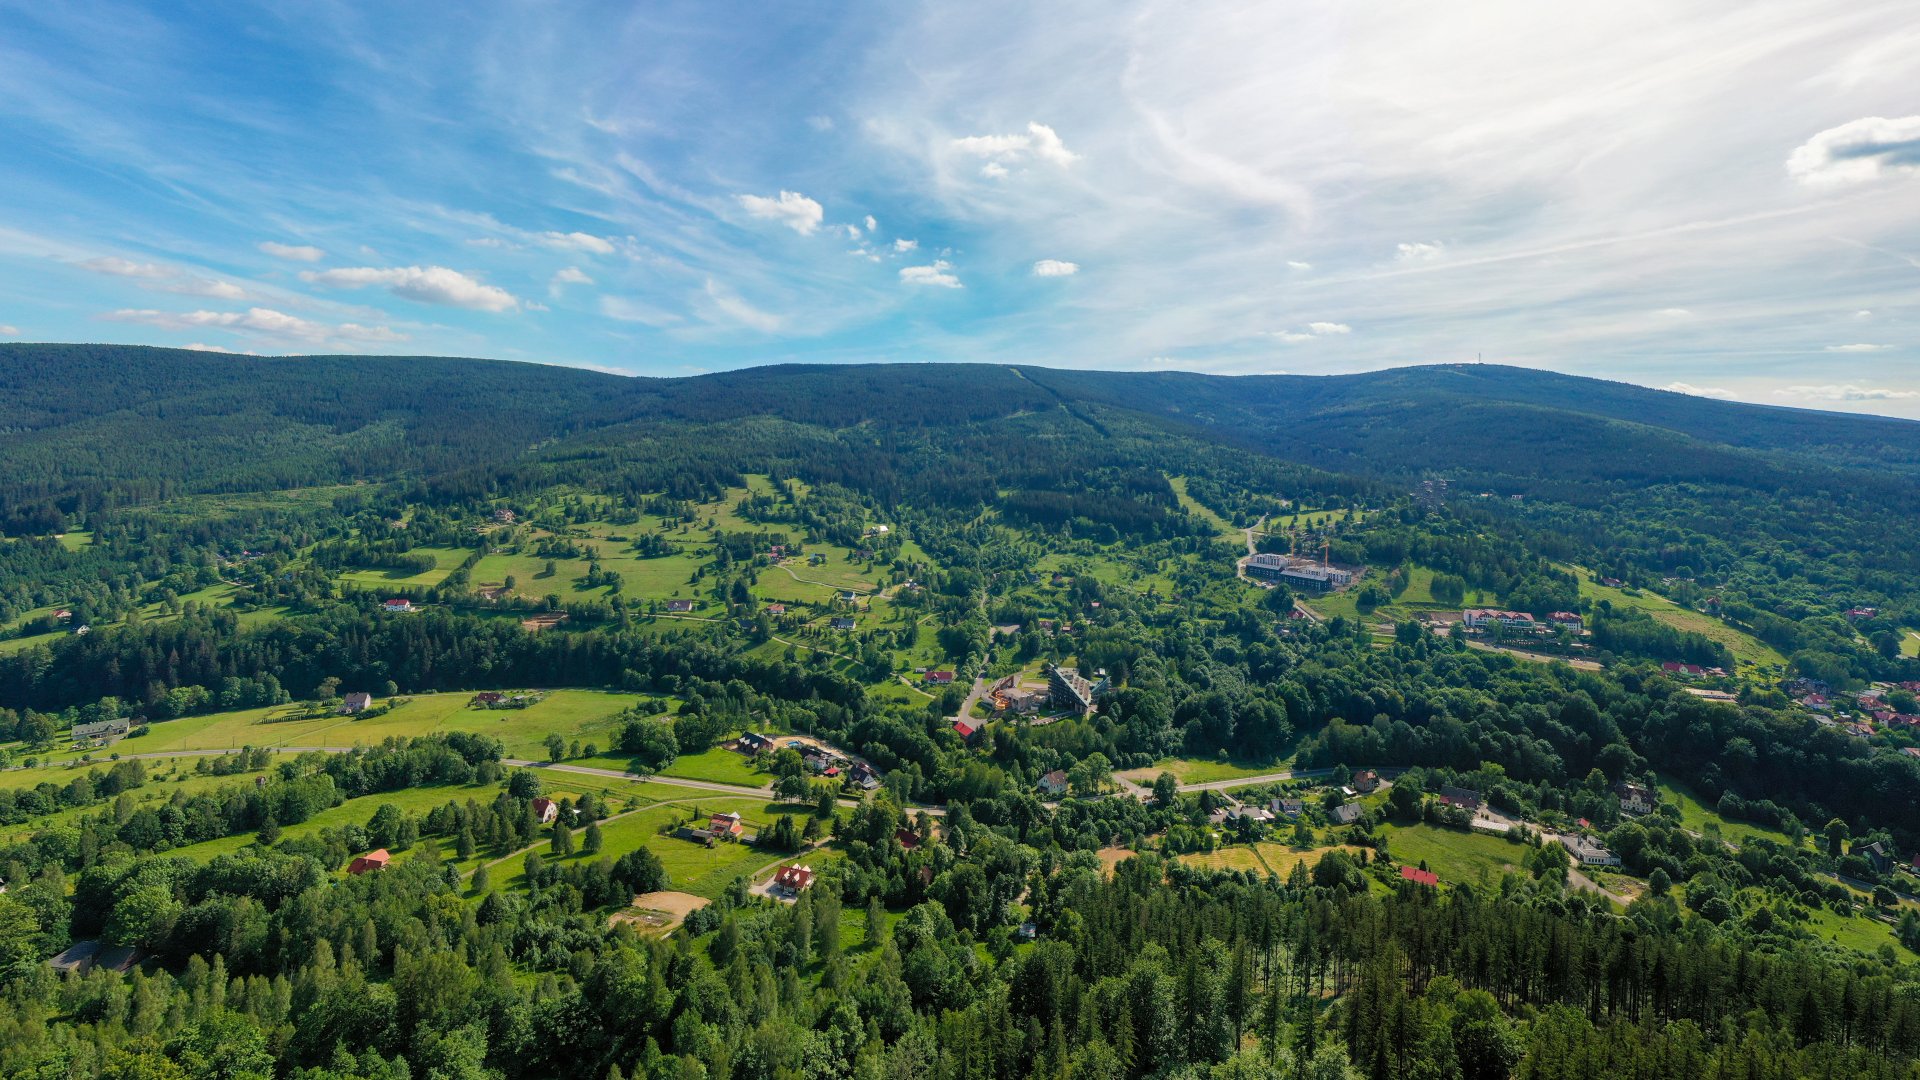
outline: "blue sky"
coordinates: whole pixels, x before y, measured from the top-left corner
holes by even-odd
[[[493,356],[666,376],[781,361],[959,360],[1230,373],[1333,373],[1476,357],[1765,403],[1920,414],[1920,8],[1901,2],[1614,3],[1590,10],[1523,2],[860,3],[52,4],[0,2],[0,341],[131,341],[266,353],[359,352]]]

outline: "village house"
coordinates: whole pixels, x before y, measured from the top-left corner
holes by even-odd
[[[921,837],[910,829],[900,827],[895,834],[895,838],[904,850],[911,851],[919,847],[922,842]]]
[[[406,613],[414,610],[414,605],[410,599],[400,598],[393,598],[385,601],[383,605],[384,610],[390,613]]]
[[[1621,860],[1606,848],[1590,838],[1578,835],[1562,835],[1558,841],[1582,866],[1615,866],[1620,865]]]
[[[880,783],[880,778],[876,770],[864,762],[855,762],[850,766],[848,777],[855,784],[866,790],[872,790],[878,787]]]
[[[1353,776],[1351,785],[1356,792],[1363,793],[1370,793],[1378,789],[1382,780],[1374,770],[1363,770]]]
[[[771,616],[782,616],[786,614],[787,610],[785,604],[774,603],[766,605],[766,613]]]
[[[1341,825],[1348,825],[1354,823],[1362,816],[1363,808],[1358,802],[1347,802],[1334,807],[1330,815],[1335,823]]]
[[[1551,612],[1547,619],[1548,623],[1557,628],[1562,628],[1577,632],[1583,628],[1583,619],[1578,613],[1562,611]]]
[[[1290,820],[1298,818],[1304,809],[1303,799],[1289,797],[1272,799],[1269,804],[1269,809],[1274,813]]]
[[[774,876],[770,886],[770,891],[781,896],[794,897],[809,887],[816,874],[809,866],[789,864],[779,867]]]
[[[1056,798],[1065,794],[1068,788],[1068,780],[1065,771],[1056,769],[1045,774],[1037,781],[1036,785],[1040,792],[1044,795]]]
[[[390,864],[391,856],[387,849],[382,848],[354,858],[347,869],[348,875],[357,876],[384,869]]]
[[[494,521],[504,524],[512,524],[516,519],[516,515],[514,511],[505,507],[496,509],[493,513]]]
[[[86,940],[76,942],[47,962],[53,970],[61,974],[71,973],[83,976],[97,969],[124,974],[136,968],[147,955],[144,950],[131,946],[108,946],[97,940]]]
[[[1854,848],[1854,853],[1864,856],[1877,874],[1886,874],[1892,867],[1892,860],[1881,841],[1875,841],[1869,844]]]
[[[71,731],[73,741],[77,744],[100,742],[107,742],[127,736],[131,729],[131,721],[125,718],[117,718],[86,724],[75,724]]]
[[[534,798],[531,805],[532,811],[537,821],[543,825],[550,825],[556,820],[559,814],[559,806],[552,800],[544,797]]]
[[[925,683],[933,685],[951,685],[955,679],[955,673],[951,671],[936,670],[926,672],[922,679]]]
[[[667,601],[666,608],[668,612],[677,613],[686,613],[694,610],[694,601],[690,599],[671,599]]]
[[[1441,801],[1444,805],[1464,809],[1477,814],[1484,806],[1484,798],[1480,792],[1453,786],[1443,786],[1440,795]]]
[[[1647,786],[1622,781],[1614,785],[1613,791],[1620,801],[1621,812],[1633,815],[1650,814],[1655,806],[1655,795]]]
[[[1417,884],[1430,887],[1436,887],[1438,882],[1437,874],[1428,870],[1423,870],[1413,866],[1403,864],[1400,869],[1400,875],[1402,879]]]
[[[741,734],[735,744],[735,749],[750,757],[775,748],[772,740],[760,734],[748,731]]]
[[[983,727],[982,723],[964,717],[955,720],[952,726],[954,731],[964,740],[969,740]]]
[[[737,839],[743,834],[743,819],[738,812],[723,814],[715,814],[710,817],[707,830],[713,836],[725,839]]]
[[[373,701],[369,692],[353,692],[345,695],[337,711],[340,715],[347,715],[359,713],[371,707]]]
[[[856,625],[855,620],[851,617],[840,616],[830,620],[830,628],[837,631],[850,631],[854,630]]]

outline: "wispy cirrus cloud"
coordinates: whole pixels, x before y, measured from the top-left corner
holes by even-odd
[[[107,256],[82,260],[77,265],[94,273],[137,280],[144,287],[167,292],[228,300],[247,299],[247,291],[231,282],[202,277],[177,268],[153,263],[139,263],[117,257]]]
[[[1920,390],[1860,386],[1852,383],[1839,384],[1797,385],[1784,387],[1773,391],[1776,396],[1798,399],[1832,402],[1864,402],[1920,399]]]
[[[409,266],[405,267],[357,267],[301,272],[302,281],[334,288],[355,289],[371,286],[384,286],[393,295],[413,301],[490,312],[504,312],[520,307],[521,301],[505,289],[485,284],[462,272],[439,266]]]
[[[317,262],[325,258],[326,252],[319,247],[308,245],[291,245],[273,241],[262,241],[256,246],[261,252],[277,258],[308,263]]]
[[[540,233],[540,241],[543,245],[557,250],[582,252],[603,255],[612,255],[616,250],[615,243],[605,238],[582,232],[549,232]]]
[[[207,310],[172,312],[149,309],[120,309],[101,316],[111,321],[146,325],[167,330],[195,330],[212,328],[254,333],[270,338],[307,343],[340,342],[359,344],[384,344],[405,341],[406,337],[384,326],[367,326],[355,323],[327,324],[272,309],[254,307],[242,312],[219,312]]]

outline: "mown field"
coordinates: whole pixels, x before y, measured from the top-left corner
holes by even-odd
[[[224,751],[246,747],[347,747],[376,744],[390,736],[410,737],[457,730],[499,737],[509,757],[545,758],[544,740],[549,733],[609,749],[617,738],[617,715],[641,701],[638,695],[577,690],[555,690],[530,708],[515,710],[469,709],[470,693],[425,694],[414,696],[384,715],[367,719],[333,714],[310,715],[298,704],[208,714],[154,723],[147,735],[124,739],[103,750],[87,751],[93,756],[162,754],[183,751]],[[50,762],[73,760],[84,752],[63,748],[39,756]],[[17,742],[3,747],[19,757],[27,753]]]

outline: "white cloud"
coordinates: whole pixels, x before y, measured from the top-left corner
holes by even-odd
[[[1843,402],[1881,401],[1920,398],[1920,391],[1865,387],[1849,383],[1843,384],[1809,385],[1788,386],[1774,391],[1775,396]]]
[[[1316,321],[1307,323],[1304,331],[1289,330],[1272,332],[1265,335],[1286,344],[1294,344],[1313,340],[1317,338],[1351,334],[1352,327],[1343,323],[1327,321]]]
[[[615,244],[604,238],[580,232],[571,232],[565,233],[549,231],[540,234],[539,239],[542,244],[552,249],[578,251],[602,255],[614,254]]]
[[[188,350],[233,355],[259,355],[254,353],[231,349],[216,345],[196,342],[187,344],[182,347]]]
[[[394,295],[419,302],[494,312],[511,310],[521,302],[505,289],[482,283],[460,271],[438,266],[425,267],[409,266],[385,268],[367,267],[334,269],[316,272],[302,272],[301,278],[311,283],[333,287],[353,289],[373,285],[385,286]]]
[[[1078,264],[1073,262],[1053,259],[1044,259],[1034,262],[1031,273],[1035,276],[1046,277],[1062,277],[1077,274],[1080,268]]]
[[[1437,242],[1402,242],[1397,245],[1396,258],[1404,262],[1418,262],[1436,259],[1443,253],[1444,245]]]
[[[555,273],[550,280],[549,287],[550,292],[557,297],[566,285],[594,285],[593,279],[577,267],[569,266]]]
[[[864,235],[858,225],[850,224],[841,226],[850,241],[858,242],[862,240]]]
[[[1867,181],[1891,175],[1920,175],[1920,115],[1895,118],[1867,117],[1821,131],[1793,151],[1785,164],[1789,174],[1804,184],[1823,185]]]
[[[1686,308],[1680,307],[1670,307],[1661,309],[1655,312],[1656,315],[1668,318],[1688,318],[1692,316],[1692,311]]]
[[[1891,347],[1885,344],[1863,343],[1848,343],[1850,344],[1827,345],[1823,351],[1839,353],[1864,353],[1882,351]]]
[[[658,328],[664,328],[680,324],[686,321],[680,315],[638,300],[619,296],[603,295],[598,303],[602,315],[621,321],[637,323]]]
[[[1863,309],[1855,312],[1854,317],[1863,319],[1872,317],[1873,312],[1868,309]]]
[[[227,300],[242,300],[248,297],[246,290],[229,282],[199,277],[176,268],[149,263],[137,263],[118,257],[107,256],[84,260],[76,264],[87,270],[106,275],[128,278],[143,282],[145,287],[178,294],[199,296]]]
[[[802,235],[812,235],[823,221],[823,208],[820,203],[797,192],[782,190],[776,197],[742,194],[736,197],[739,203],[752,217],[776,221],[787,226]]]
[[[352,323],[328,325],[271,309],[255,307],[243,312],[219,312],[204,310],[185,312],[167,312],[149,309],[120,309],[102,317],[115,321],[142,324],[169,330],[217,328],[258,333],[267,336],[314,343],[332,341],[363,343],[404,341],[406,337],[383,326],[373,327]]]
[[[1059,136],[1050,126],[1030,121],[1026,133],[968,136],[954,139],[951,144],[957,151],[987,159],[981,172],[991,177],[1007,176],[1007,166],[1034,160],[1065,168],[1078,159],[1078,155],[1067,149]]]
[[[716,309],[727,318],[753,329],[768,333],[778,332],[783,327],[783,320],[778,316],[754,307],[710,278],[705,284],[705,293]]]
[[[303,262],[316,262],[324,258],[326,253],[318,247],[307,245],[290,245],[272,241],[263,241],[257,245],[259,250],[274,257]]]
[[[893,243],[893,251],[902,253],[909,252],[917,249],[918,245],[917,240],[902,238],[897,238]]]
[[[877,228],[877,219],[872,215],[867,215],[864,219],[865,228],[869,232],[874,232]]]
[[[1304,261],[1289,260],[1286,264],[1289,268],[1298,271],[1306,271],[1312,269],[1312,264]]]
[[[1695,396],[1726,399],[1730,399],[1735,396],[1732,391],[1724,388],[1696,386],[1687,382],[1677,381],[1658,388],[1665,391]]]
[[[0,324],[0,336],[19,336],[21,332],[18,327],[8,324]]]
[[[905,284],[919,286],[933,286],[956,289],[964,287],[959,279],[950,273],[951,265],[945,260],[936,260],[932,265],[903,267],[898,271],[899,279]]]
[[[110,256],[94,258],[82,261],[77,265],[94,272],[114,276],[154,280],[170,277],[173,272],[156,264],[148,263],[135,263],[125,259]]]

